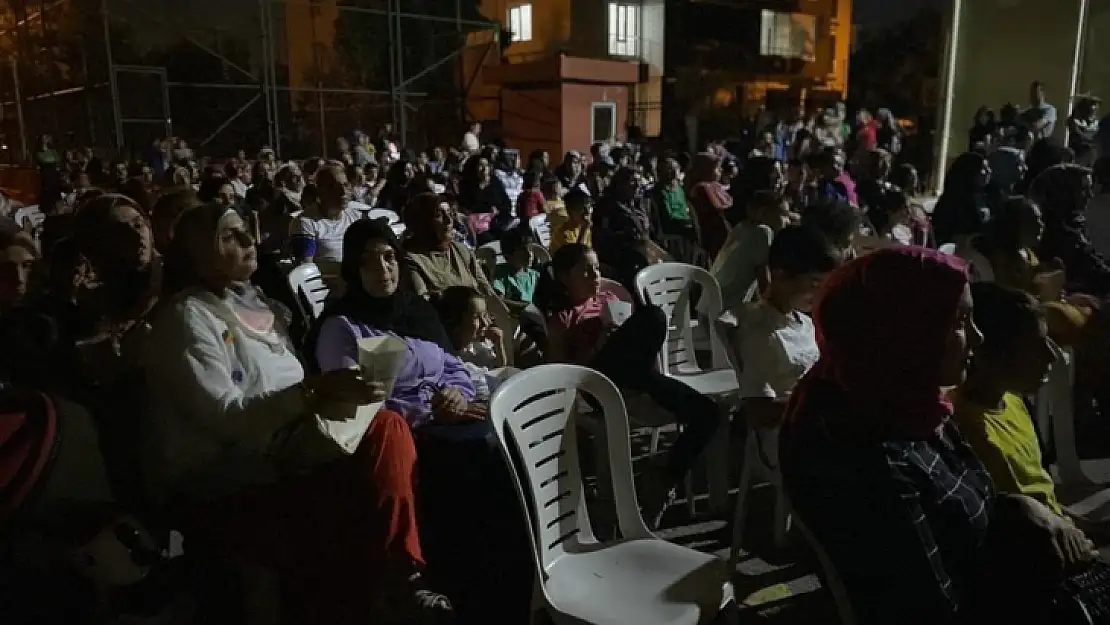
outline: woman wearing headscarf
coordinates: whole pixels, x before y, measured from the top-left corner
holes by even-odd
[[[732,197],[720,182],[722,170],[720,157],[712,153],[704,152],[696,155],[684,183],[692,214],[697,223],[701,246],[707,253],[710,259],[714,258],[723,246],[730,229],[726,214],[733,205]]]
[[[932,223],[936,241],[940,244],[955,242],[960,245],[963,241],[981,233],[984,225],[990,219],[990,209],[987,202],[986,189],[991,180],[992,171],[985,155],[974,152],[969,152],[959,156],[949,169],[945,178],[943,191],[932,214]]]
[[[1069,290],[1076,291],[1102,297],[1110,296],[1110,266],[1102,255],[1098,253],[1087,238],[1085,212],[1087,204],[1093,196],[1093,185],[1089,169],[1076,165],[1061,164],[1051,167],[1038,176],[1030,187],[1029,195],[1040,207],[1043,214],[1044,232],[1036,253],[1043,259],[1057,258],[1063,263]]]
[[[988,162],[991,169],[991,180],[986,189],[989,204],[992,209],[996,209],[1011,196],[1015,194],[1015,190],[1024,178],[1027,169],[1025,152],[1015,147],[1005,146],[999,146],[988,155]]]
[[[821,358],[794,390],[781,437],[781,463],[785,486],[799,517],[826,551],[843,582],[859,625],[997,622],[1032,623],[1061,622],[1050,618],[1051,599],[1065,573],[1080,569],[1095,556],[1093,545],[1075,527],[1032,498],[1017,494],[997,495],[988,474],[951,419],[952,408],[941,389],[962,383],[973,351],[983,340],[973,321],[967,267],[961,259],[923,248],[907,246],[880,250],[845,265],[827,279],[814,310]]]
[[[388,225],[380,220],[364,220],[347,231],[342,276],[347,286],[343,298],[324,311],[317,340],[308,342],[322,371],[343,371],[358,362],[357,343],[362,338],[387,335],[401,339],[408,350],[385,407],[404,416],[417,437],[420,459],[420,480],[424,543],[434,582],[455,599],[461,616],[465,610],[473,622],[517,622],[518,618],[488,613],[478,618],[469,610],[503,610],[528,601],[530,582],[527,540],[514,489],[486,417],[489,405],[476,399],[474,386],[464,364],[450,352],[454,350],[433,306],[413,290],[403,270],[406,256]],[[473,563],[480,558],[486,564],[481,581],[473,579]],[[481,512],[474,515],[458,515],[464,508]],[[509,593],[505,589],[524,580],[524,585]]]
[[[171,298],[155,320],[145,366],[154,406],[146,429],[149,473],[156,498],[173,503],[189,539],[278,572],[284,587],[297,590],[282,597],[282,611],[295,623],[364,623],[367,613],[379,614],[388,622],[405,623],[450,609],[445,599],[420,588],[420,574],[424,565],[417,531],[413,487],[415,452],[408,426],[398,413],[383,409],[374,416],[352,454],[324,435],[332,420],[350,417],[340,406],[366,406],[384,399],[383,386],[352,367],[306,377],[285,330],[284,313],[247,282],[256,267],[254,241],[234,210],[211,204],[186,212],[179,221],[167,260]]]
[[[573,150],[566,153],[562,163],[556,168],[555,173],[562,183],[564,188],[568,190],[575,188],[580,184],[584,183],[583,175],[584,171],[582,160],[582,155],[578,152]]]
[[[968,136],[969,140],[968,151],[984,148],[990,145],[998,126],[995,114],[993,110],[986,106],[982,106],[977,110],[971,127]]]

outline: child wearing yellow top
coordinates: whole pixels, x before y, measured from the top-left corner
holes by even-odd
[[[972,285],[975,324],[983,334],[983,344],[975,349],[973,362],[965,382],[951,393],[955,421],[1000,491],[1024,494],[1044,504],[1058,514],[1063,512],[1057,499],[1052,478],[1044,468],[1039,442],[1032,419],[1020,395],[1036,392],[1042,385],[1055,358],[1049,342],[1045,320],[1038,303],[1029,294],[992,283],[977,283]]]
[[[573,188],[563,199],[566,208],[549,212],[549,218],[551,237],[549,248],[552,254],[565,245],[572,243],[578,243],[589,247],[591,243],[592,213],[592,201],[588,193],[579,188]]]

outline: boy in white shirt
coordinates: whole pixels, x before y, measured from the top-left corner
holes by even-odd
[[[819,358],[814,326],[808,314],[815,292],[828,274],[839,265],[841,259],[832,244],[819,232],[809,227],[791,225],[777,233],[768,253],[767,270],[768,285],[759,300],[725,313],[721,321],[727,331],[730,321],[736,324],[728,334],[733,353],[739,360],[739,389],[747,421],[759,435],[764,462],[773,467],[777,466],[777,437],[787,399],[798,381]]]

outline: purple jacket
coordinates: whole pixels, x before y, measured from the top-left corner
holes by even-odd
[[[471,380],[461,361],[447,353],[434,343],[412,338],[402,338],[408,347],[409,353],[405,363],[386,402],[386,408],[401,414],[414,429],[431,420],[430,400],[439,389],[449,386],[457,387],[468,401],[473,400],[475,393]],[[337,315],[327,318],[322,325],[316,347],[316,359],[322,371],[350,368],[358,365],[357,344],[358,339],[379,336],[387,334],[369,326],[353,323],[346,317]]]

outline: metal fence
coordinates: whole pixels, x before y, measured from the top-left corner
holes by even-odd
[[[27,162],[37,148],[39,135],[53,134],[59,147],[96,146],[107,155],[143,153],[155,138],[178,135],[210,155],[232,155],[240,148],[250,153],[267,144],[288,158],[333,152],[336,138],[360,130],[370,133],[388,123],[407,145],[418,146],[462,135],[467,83],[458,61],[466,50],[476,31],[499,28],[479,15],[476,0],[140,0],[11,0],[0,20],[0,43],[10,54],[9,68],[0,67],[0,161]]]

